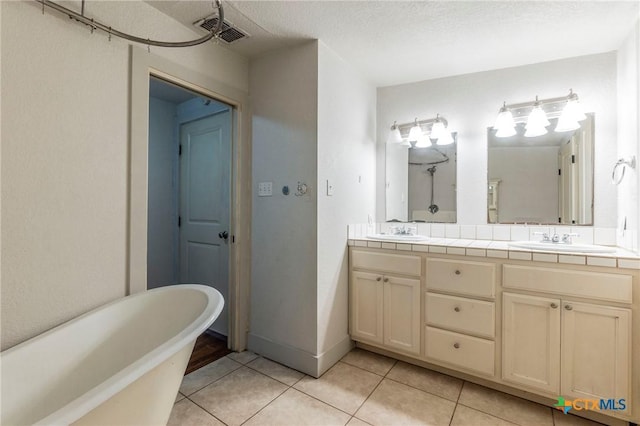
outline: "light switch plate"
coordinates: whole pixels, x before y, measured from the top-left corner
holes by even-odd
[[[327,180],[327,196],[332,196],[334,192],[334,188],[333,185],[330,181],[331,180]]]
[[[260,182],[258,185],[258,196],[262,197],[267,196],[272,196],[273,184],[272,182]]]

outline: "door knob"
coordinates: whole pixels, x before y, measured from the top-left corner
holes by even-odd
[[[227,231],[223,231],[218,234],[219,238],[226,240],[227,240],[229,235]]]
[[[565,309],[567,310],[571,310],[573,309],[572,305],[567,304],[566,306],[565,304]]]

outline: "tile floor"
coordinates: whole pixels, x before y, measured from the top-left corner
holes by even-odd
[[[443,425],[460,426],[505,425],[593,426],[598,424],[528,401],[429,370],[356,348],[318,379],[311,377],[249,352],[233,353],[185,376],[168,424],[189,426],[212,425],[328,425]]]

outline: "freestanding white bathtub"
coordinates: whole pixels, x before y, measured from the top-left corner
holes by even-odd
[[[0,424],[5,426],[41,424],[48,425],[88,424],[93,425],[166,425],[196,338],[212,324],[221,312],[224,302],[220,293],[211,287],[190,284],[164,287],[125,297],[81,316],[5,351],[0,354],[1,402]]]

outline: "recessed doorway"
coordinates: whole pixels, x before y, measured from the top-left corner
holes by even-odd
[[[230,192],[231,184],[232,106],[152,76],[149,85],[149,127],[147,257],[147,288],[184,283],[204,284],[219,290],[225,299],[229,300],[229,256],[231,205]],[[210,330],[224,336],[228,336],[229,320],[228,303]]]

